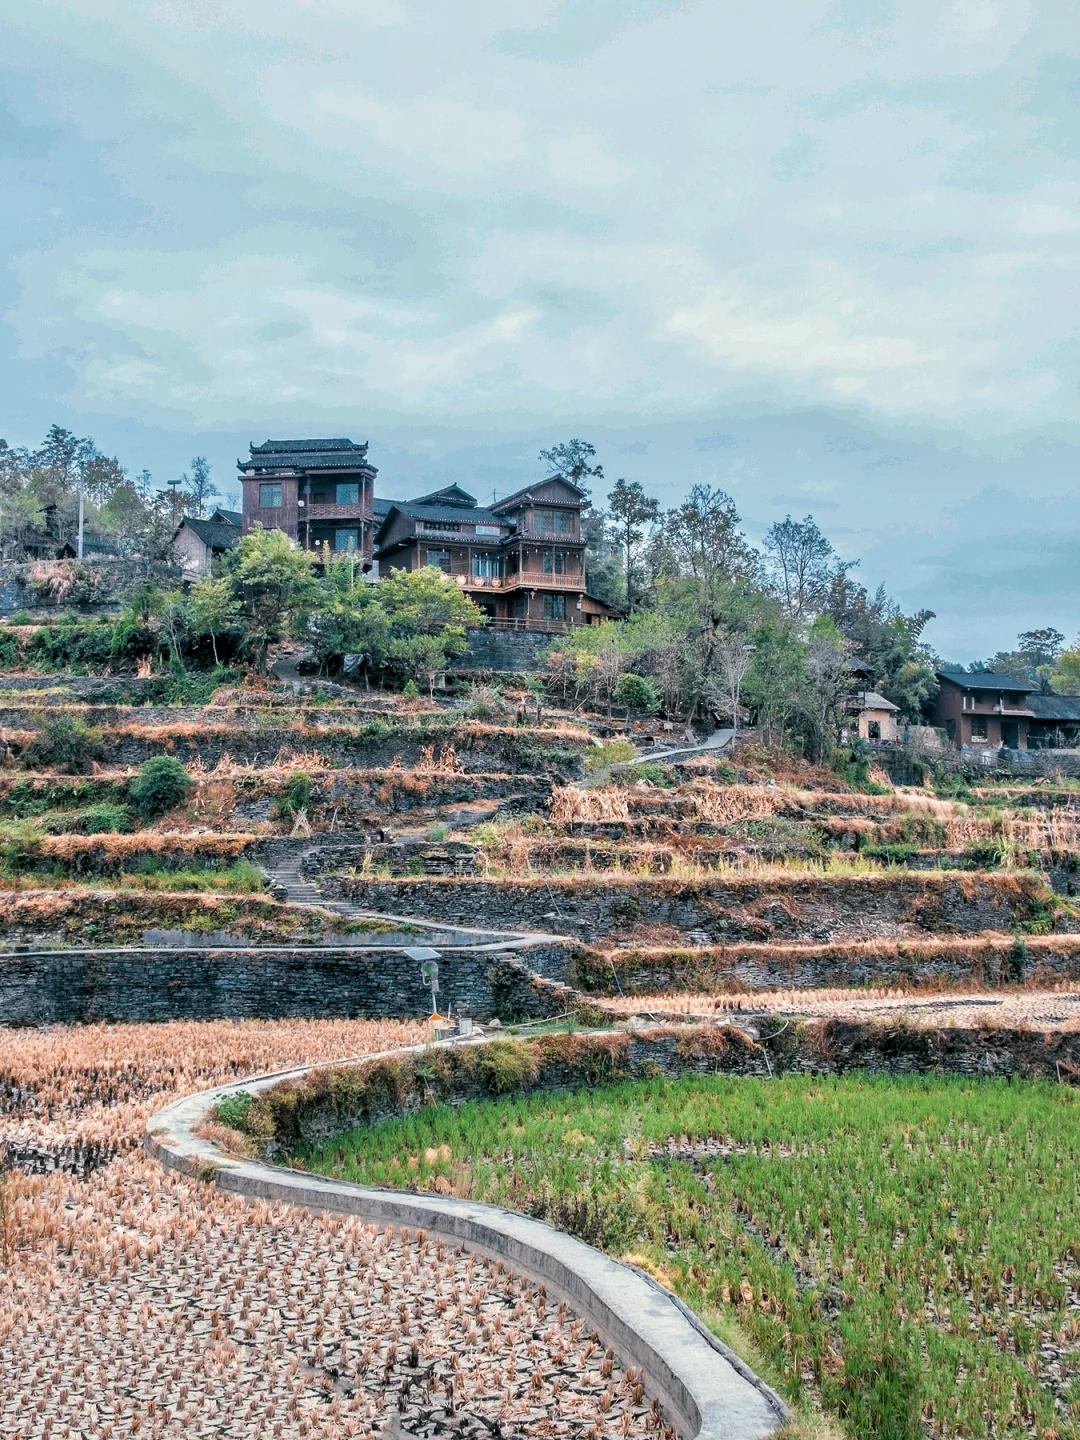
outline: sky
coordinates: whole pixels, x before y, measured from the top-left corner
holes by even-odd
[[[906,609],[933,608],[927,639],[949,660],[982,659],[1037,624],[1080,631],[1080,25],[1066,0],[574,0],[0,0],[0,436],[33,445],[55,421],[165,483],[204,453],[227,494],[249,440],[333,434],[369,441],[380,493],[405,497],[455,480],[487,499],[539,476],[538,449],[577,435],[596,445],[608,476],[637,480],[669,506],[694,482],[727,489],[756,542],[774,520],[810,513],[871,589],[881,581]]]

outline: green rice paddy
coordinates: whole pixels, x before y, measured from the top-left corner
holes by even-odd
[[[854,1440],[915,1440],[916,1436],[1080,1438],[1080,1094],[1047,1084],[851,1076],[840,1079],[786,1077],[769,1082],[717,1077],[649,1080],[596,1089],[436,1107],[333,1140],[303,1163],[352,1180],[470,1196],[542,1216],[618,1256],[633,1256],[661,1278],[764,1372],[803,1416],[826,1415]]]

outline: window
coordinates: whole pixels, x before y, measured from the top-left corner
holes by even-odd
[[[868,723],[867,731],[868,730],[867,738],[872,741],[881,741],[881,725],[879,721],[871,720]]]
[[[561,594],[555,595],[544,595],[543,600],[543,619],[565,620],[566,596]]]
[[[572,533],[574,527],[573,522],[573,515],[567,511],[556,511],[554,514],[554,527],[557,532],[564,533]]]
[[[262,483],[259,487],[259,508],[280,508],[283,503],[283,486],[279,483]]]
[[[971,733],[972,739],[986,739],[988,736],[988,724],[986,716],[979,716],[977,715],[972,717],[971,726]]]
[[[454,522],[438,521],[423,519],[421,523],[424,529],[429,531],[446,532],[458,532],[460,529],[460,522]]]
[[[1020,693],[1010,692],[1005,695],[1005,701],[1007,708],[1018,708],[1022,706],[1023,702],[1023,698]]]
[[[334,550],[339,551],[356,551],[359,547],[359,530],[355,528],[337,528],[334,533]]]
[[[554,529],[554,513],[550,510],[538,510],[533,512],[532,523],[532,530],[539,532],[552,532]]]
[[[336,484],[336,504],[341,505],[355,505],[360,503],[359,494],[359,484],[355,482],[342,482]]]
[[[561,575],[565,573],[565,553],[561,551],[544,551],[543,556],[543,573],[549,575]]]
[[[426,553],[426,565],[440,569],[449,575],[451,567],[451,557],[449,551],[428,549]]]
[[[497,577],[501,574],[499,557],[489,552],[476,551],[472,556],[472,575],[477,578],[488,578]]]

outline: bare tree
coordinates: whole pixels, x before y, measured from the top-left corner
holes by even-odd
[[[715,664],[725,704],[729,708],[734,732],[738,736],[742,686],[753,659],[754,648],[744,630],[727,630],[719,636],[714,652]]]
[[[799,521],[793,521],[789,514],[784,521],[774,523],[765,536],[764,543],[774,584],[785,611],[790,617],[800,619],[815,615],[823,609],[827,601],[835,552],[810,515]]]
[[[185,486],[184,497],[190,506],[194,518],[202,518],[211,498],[218,497],[220,493],[212,481],[209,461],[203,456],[196,456],[191,460],[190,472],[185,474],[182,482]]]

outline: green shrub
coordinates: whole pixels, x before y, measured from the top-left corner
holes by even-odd
[[[618,677],[613,694],[613,701],[629,710],[647,714],[655,714],[661,707],[661,694],[655,682],[650,679],[631,672],[626,672]]]
[[[656,762],[647,762],[636,766],[632,772],[635,779],[662,788],[671,788],[675,783],[672,773],[666,766]]]
[[[6,623],[13,626],[22,626],[34,624],[34,618],[31,612],[24,610],[18,610],[7,617]]]
[[[477,1061],[477,1069],[488,1089],[497,1094],[521,1088],[535,1076],[536,1056],[532,1047],[522,1041],[514,1039],[504,1039],[489,1043],[480,1049]]]
[[[416,683],[413,679],[409,679],[403,688],[402,693],[404,699],[412,701],[420,699],[420,692]]]
[[[306,810],[310,800],[312,785],[312,778],[307,772],[299,771],[293,773],[286,782],[276,802],[275,811],[278,818],[283,819],[293,818],[301,811]]]
[[[170,756],[158,756],[147,760],[141,767],[138,775],[131,781],[129,789],[132,798],[142,813],[149,819],[155,819],[175,808],[186,800],[194,783],[186,770],[178,760]]]
[[[718,784],[731,785],[738,783],[738,772],[735,766],[729,762],[720,761],[715,764],[714,776]]]
[[[236,1130],[242,1130],[249,1111],[255,1098],[248,1092],[240,1092],[223,1097],[216,1107],[216,1119],[222,1124]]]
[[[455,711],[464,718],[486,720],[500,718],[508,713],[509,707],[500,690],[495,685],[474,683],[470,685],[462,696],[455,703]]]
[[[77,717],[59,716],[46,721],[24,752],[24,762],[28,768],[52,769],[71,774],[86,774],[103,753],[102,731],[87,725]]]
[[[584,762],[586,774],[595,774],[613,765],[633,762],[637,757],[636,747],[629,740],[618,738],[590,748],[586,753]]]

